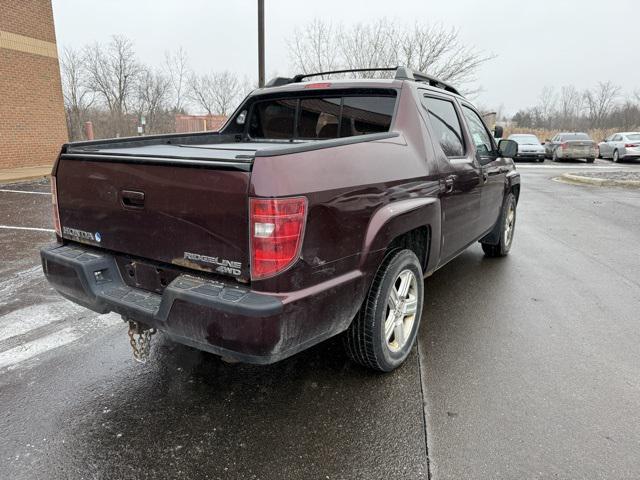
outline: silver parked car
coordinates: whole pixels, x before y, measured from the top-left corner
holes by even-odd
[[[512,134],[507,139],[515,141],[518,145],[518,151],[513,160],[532,160],[540,162],[543,162],[545,158],[545,149],[536,136],[532,134]]]
[[[545,151],[546,157],[556,161],[564,159],[586,159],[587,163],[593,163],[597,155],[597,146],[587,133],[566,133],[559,133],[550,140],[547,139],[545,143]]]
[[[599,157],[611,159],[616,163],[625,160],[640,158],[640,132],[620,132],[612,135],[599,144]]]

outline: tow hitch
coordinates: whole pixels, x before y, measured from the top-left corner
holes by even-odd
[[[134,360],[142,364],[146,363],[149,357],[151,344],[151,338],[156,332],[156,330],[138,322],[129,320],[128,322],[129,326],[128,334],[130,339],[130,344],[132,348]]]

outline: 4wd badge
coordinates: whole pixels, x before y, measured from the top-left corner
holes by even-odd
[[[212,265],[216,265],[215,271],[222,274],[237,276],[241,276],[241,269],[242,265],[241,262],[227,260],[216,257],[209,256],[188,252],[184,252],[184,258],[188,260]]]

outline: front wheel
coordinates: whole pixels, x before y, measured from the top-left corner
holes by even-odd
[[[422,313],[424,287],[420,262],[413,251],[406,249],[389,253],[378,270],[368,294],[359,312],[344,336],[345,347],[348,354],[354,361],[364,366],[378,371],[389,372],[399,367],[407,358],[415,341]]]
[[[586,161],[586,163],[594,163],[595,159],[596,158],[587,158]]]
[[[508,255],[512,245],[516,221],[516,201],[513,193],[509,193],[504,202],[499,224],[501,228],[500,239],[498,243],[496,244],[481,243],[482,249],[487,257],[503,257]]]

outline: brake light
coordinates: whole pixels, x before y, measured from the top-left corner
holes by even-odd
[[[62,236],[61,229],[61,225],[59,213],[57,193],[57,187],[56,178],[53,176],[51,176],[51,184],[52,206],[52,210],[54,223],[54,227],[56,234],[60,237]]]
[[[625,148],[635,148],[639,146],[638,144],[625,144]]]
[[[250,198],[251,274],[252,279],[260,279],[276,275],[287,269],[296,262],[300,254],[306,219],[307,201],[305,197],[295,197],[291,198],[269,199]]]
[[[563,149],[568,148],[568,143],[564,142],[566,143],[562,143],[559,147]]]
[[[331,82],[324,82],[320,83],[312,83],[305,85],[304,89],[318,89],[327,88],[331,86]]]

